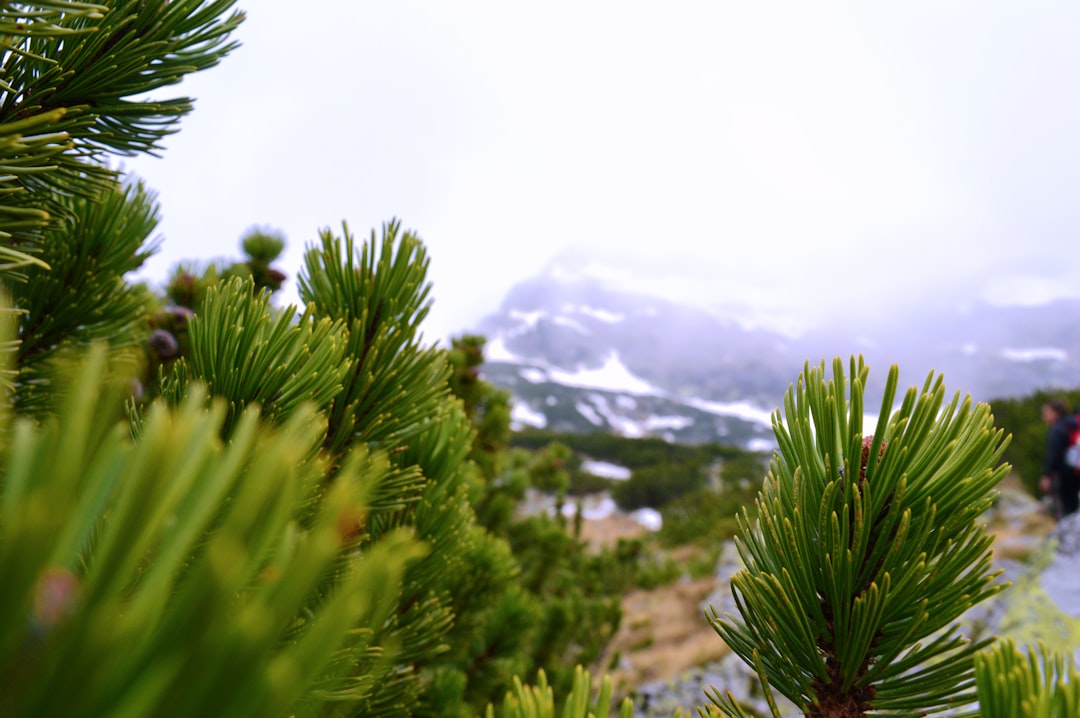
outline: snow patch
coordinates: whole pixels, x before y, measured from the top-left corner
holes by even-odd
[[[599,394],[589,394],[588,398],[592,401],[597,412],[606,419],[613,432],[629,438],[641,438],[647,433],[638,421],[616,414],[611,408],[606,398]]]
[[[603,426],[605,422],[593,407],[584,402],[579,401],[575,403],[575,408],[592,424],[596,426]]]
[[[640,395],[661,395],[659,389],[633,374],[621,361],[617,352],[612,352],[601,367],[596,369],[580,369],[574,372],[552,369],[549,373],[552,380],[569,386],[589,388]]]
[[[609,495],[604,494],[599,497],[585,497],[581,501],[582,518],[586,520],[600,520],[608,518],[618,512],[617,505]],[[578,503],[568,502],[563,504],[561,511],[566,518],[573,518],[578,511]]]
[[[615,397],[615,403],[618,408],[629,411],[634,410],[637,406],[637,401],[632,397],[624,395],[619,395]]]
[[[524,367],[519,370],[519,374],[522,378],[531,383],[540,383],[548,380],[546,373],[539,369],[532,367]]]
[[[585,327],[578,322],[570,318],[561,316],[557,316],[552,319],[553,324],[567,327],[583,335],[588,336],[592,333]]]
[[[776,450],[777,446],[774,440],[762,438],[753,438],[747,442],[747,450],[751,452],[762,453],[770,453]]]
[[[732,416],[771,427],[771,420],[772,412],[761,409],[746,402],[717,402],[694,398],[686,401],[688,405],[703,411],[717,415],[726,416]]]
[[[511,352],[506,346],[505,339],[501,336],[497,336],[485,344],[484,351],[485,361],[517,362],[522,360],[519,357]]]
[[[630,515],[636,522],[645,528],[650,531],[657,531],[662,528],[663,522],[660,512],[652,508],[646,507],[633,511]]]
[[[1001,351],[1001,356],[1007,360],[1026,363],[1045,360],[1063,362],[1067,360],[1067,352],[1062,349],[1051,347],[1040,347],[1038,348],[1018,349],[1006,348]]]
[[[650,415],[644,422],[645,429],[649,431],[670,430],[680,430],[693,425],[694,421],[692,418],[675,415],[669,416],[664,416]]]
[[[511,412],[511,422],[513,428],[520,428],[523,426],[532,426],[538,428],[544,428],[547,424],[547,420],[545,415],[533,409],[527,404],[523,402],[514,402]]]
[[[604,309],[591,307],[586,305],[576,307],[576,311],[589,317],[609,324],[618,323],[624,321],[626,317],[624,314],[610,311]]]
[[[595,476],[615,480],[628,480],[631,476],[632,472],[629,468],[608,462],[596,460],[586,460],[581,463],[581,470]]]
[[[646,436],[646,432],[639,423],[624,417],[617,417],[618,421],[613,423],[613,428],[621,435],[628,438],[641,438]]]
[[[526,311],[514,310],[509,310],[509,318],[521,321],[525,326],[517,329],[518,332],[533,328],[537,325],[540,320],[544,318],[548,313],[543,310]]]

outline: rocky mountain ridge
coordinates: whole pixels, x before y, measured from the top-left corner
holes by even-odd
[[[889,365],[899,365],[901,387],[921,386],[931,370],[943,373],[949,391],[961,390],[979,401],[1027,395],[1039,389],[1080,387],[1080,300],[1063,300],[1027,307],[980,303],[882,319],[878,323],[811,328],[798,336],[757,326],[695,306],[611,287],[587,276],[568,277],[546,274],[515,285],[499,309],[475,328],[488,338],[484,376],[513,393],[517,423],[570,431],[609,431],[630,436],[659,436],[683,442],[720,441],[762,450],[771,444],[769,417],[806,363],[862,354],[871,368],[868,397],[880,396]]]

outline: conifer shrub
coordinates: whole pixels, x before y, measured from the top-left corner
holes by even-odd
[[[417,236],[392,221],[365,241],[326,229],[309,248],[299,282],[304,307],[276,309],[268,299],[284,277],[274,265],[285,240],[272,230],[254,229],[242,238],[243,262],[181,266],[162,295],[125,278],[152,252],[158,209],[153,192],[107,166],[107,155],[155,151],[192,101],[154,98],[189,73],[211,67],[237,46],[229,36],[244,18],[231,1],[118,0],[108,3],[10,3],[0,6],[0,27],[8,47],[0,71],[0,151],[7,169],[0,179],[0,281],[8,297],[0,316],[10,320],[0,370],[7,396],[0,428],[0,574],[6,576],[0,662],[7,668],[0,704],[3,715],[269,715],[472,716],[543,661],[588,656],[613,628],[598,628],[597,639],[574,642],[583,624],[577,612],[550,613],[520,582],[521,566],[505,538],[479,525],[469,500],[481,476],[499,474],[500,423],[509,413],[496,395],[485,398],[480,425],[452,392],[449,353],[423,343],[419,328],[430,306],[426,250]],[[557,585],[574,587],[572,564],[563,563]],[[618,623],[606,613],[594,625]]]
[[[0,627],[0,713],[6,716],[315,715],[329,697],[360,699],[376,690],[371,681],[355,682],[349,670],[375,648],[377,631],[397,610],[395,598],[407,565],[424,554],[424,548],[404,531],[396,532],[366,552],[357,552],[354,526],[364,523],[368,497],[388,471],[386,457],[358,449],[344,464],[332,488],[323,490],[323,463],[304,460],[318,440],[318,425],[307,408],[275,430],[263,424],[255,408],[238,416],[228,444],[219,439],[228,411],[223,401],[206,404],[206,392],[194,389],[174,410],[158,404],[145,416],[135,443],[117,410],[129,385],[107,362],[104,344],[94,344],[86,359],[56,374],[63,400],[55,415],[43,424],[0,411],[3,459],[0,465],[0,575],[4,586]],[[381,650],[380,662],[393,664],[394,654]]]
[[[730,580],[738,615],[708,614],[716,633],[757,673],[774,716],[782,715],[773,691],[781,693],[806,716],[929,715],[1042,716],[1060,718],[1077,715],[1079,676],[1069,659],[1032,646],[1023,651],[990,635],[974,639],[962,634],[958,620],[967,609],[1005,589],[991,565],[992,537],[979,519],[995,500],[995,486],[1010,469],[1001,459],[1008,442],[987,406],[957,394],[947,402],[942,377],[931,374],[921,388],[912,387],[896,405],[897,368],[891,367],[875,427],[864,432],[863,390],[869,369],[853,356],[846,374],[842,360],[834,360],[830,377],[825,365],[807,366],[772,419],[778,446],[756,502],[756,513],[742,512],[736,544],[744,565]],[[745,717],[748,713],[725,686],[716,686],[707,693],[711,703],[701,714]],[[588,706],[588,688],[577,685],[566,706]]]
[[[567,490],[568,495],[574,497],[582,497],[588,495],[612,490],[617,481],[606,477],[599,476],[583,470],[579,467],[569,469],[569,480]]]
[[[623,510],[630,511],[646,507],[660,509],[672,501],[706,486],[708,479],[706,468],[702,465],[677,463],[679,464],[665,464],[634,469],[629,479],[616,483],[612,488],[612,496]]]
[[[1076,669],[1072,656],[1050,653],[1043,646],[1028,647],[1022,652],[1010,639],[996,642],[993,647],[976,655],[975,668],[981,717],[986,718],[1055,718],[1080,715],[1080,673]]]
[[[663,505],[661,510],[662,524],[658,534],[660,541],[667,546],[676,546],[693,543],[710,546],[716,546],[731,538],[738,530],[738,513],[749,505],[752,511],[754,490],[736,487],[728,489],[700,488]]]
[[[723,640],[756,670],[768,695],[778,690],[809,716],[845,716],[912,711],[931,713],[960,708],[975,700],[973,655],[988,644],[961,636],[956,621],[968,608],[1005,588],[991,567],[991,536],[978,520],[995,499],[994,487],[1010,468],[999,460],[1008,440],[994,426],[989,407],[956,395],[946,404],[943,379],[930,374],[921,390],[912,387],[894,409],[898,372],[894,366],[889,373],[876,427],[864,432],[863,388],[870,369],[853,357],[847,375],[840,359],[834,361],[830,378],[824,366],[808,367],[784,398],[784,414],[774,413],[773,424],[779,446],[759,494],[756,520],[744,514],[737,543],[745,568],[730,579],[740,616],[709,616]],[[723,712],[740,716],[739,706],[718,690],[710,697]]]
[[[507,398],[475,383],[478,341],[466,339],[448,351],[424,344],[419,328],[430,307],[426,248],[417,236],[392,221],[363,241],[325,229],[309,248],[299,280],[303,308],[275,309],[267,298],[280,284],[281,236],[259,229],[243,238],[244,262],[177,273],[163,296],[124,279],[150,254],[158,212],[153,192],[108,167],[108,156],[157,151],[192,101],[155,97],[187,75],[211,67],[237,46],[229,37],[243,19],[231,0],[0,3],[5,52],[0,69],[0,290],[0,544],[0,714],[7,716],[473,716],[498,710],[507,717],[553,715],[553,687],[565,692],[567,718],[609,713],[610,684],[592,701],[590,677],[571,664],[592,662],[618,622],[618,600],[606,587],[627,563],[593,559],[560,518],[519,523],[504,500],[521,487],[506,446]],[[807,370],[773,421],[780,447],[758,496],[757,514],[743,513],[739,544],[746,567],[732,582],[740,615],[710,617],[720,636],[756,669],[768,691],[779,690],[809,715],[920,714],[962,708],[977,698],[1011,715],[1075,715],[1076,670],[1063,659],[965,640],[954,626],[960,612],[1002,589],[989,567],[989,538],[977,519],[992,499],[1006,442],[985,405],[945,398],[940,378],[909,392],[893,412],[894,370],[873,433],[862,431],[864,365],[852,359],[849,382],[841,364]],[[539,457],[537,484],[564,491],[566,456]],[[623,465],[684,451],[661,443],[636,445]],[[730,697],[716,690],[709,712],[743,713]],[[490,507],[479,522],[472,502]]]

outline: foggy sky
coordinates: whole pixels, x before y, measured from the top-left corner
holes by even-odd
[[[1030,302],[1080,294],[1076,244],[1080,180],[1080,5],[1070,2],[999,2],[907,3],[883,9],[864,3],[721,3],[549,2],[532,5],[486,2],[355,3],[350,0],[308,0],[302,14],[284,0],[248,0],[240,47],[220,65],[187,81],[176,91],[197,97],[196,110],[169,141],[163,158],[125,161],[160,194],[164,244],[143,274],[156,282],[180,259],[238,256],[241,232],[255,224],[279,227],[290,239],[282,269],[295,278],[305,244],[345,220],[360,238],[394,216],[421,235],[430,251],[435,307],[425,333],[435,339],[471,326],[496,307],[511,284],[533,274],[569,248],[613,263],[644,288],[672,289],[698,301],[758,314],[797,327],[829,315],[864,316],[903,311],[907,306],[971,301]]]

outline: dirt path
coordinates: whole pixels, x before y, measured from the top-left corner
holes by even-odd
[[[682,580],[650,590],[635,590],[624,596],[622,625],[598,665],[593,667],[593,673],[611,675],[617,696],[645,683],[675,679],[690,669],[721,658],[729,652],[727,647],[707,622],[700,603],[719,585],[715,576],[692,580],[684,576]],[[1053,521],[1039,513],[1026,512],[1018,517],[990,526],[997,535],[994,549],[997,556],[1023,560],[1027,549],[1043,540],[1053,526]],[[616,515],[605,519],[584,522],[582,537],[594,547],[614,546],[618,539],[644,537],[648,533],[628,516]],[[687,545],[670,553],[677,560],[689,561],[699,549]]]
[[[647,682],[672,679],[689,669],[720,658],[729,651],[708,623],[700,605],[718,584],[714,576],[696,579],[685,577],[672,583],[649,590],[637,589],[625,595],[622,602],[623,614],[620,628],[600,661],[601,669],[593,673],[606,673],[611,676],[616,693],[620,695]],[[605,519],[585,521],[582,526],[582,539],[595,549],[614,546],[619,539],[644,538],[649,533],[628,516],[614,515]],[[686,563],[703,550],[688,545],[670,552],[670,558]]]
[[[648,682],[674,679],[689,669],[719,659],[728,652],[728,648],[709,625],[700,607],[701,603],[716,586],[716,579],[683,580],[650,591],[638,590],[629,593],[623,600],[624,615],[621,626],[605,656],[616,694],[621,695]]]

